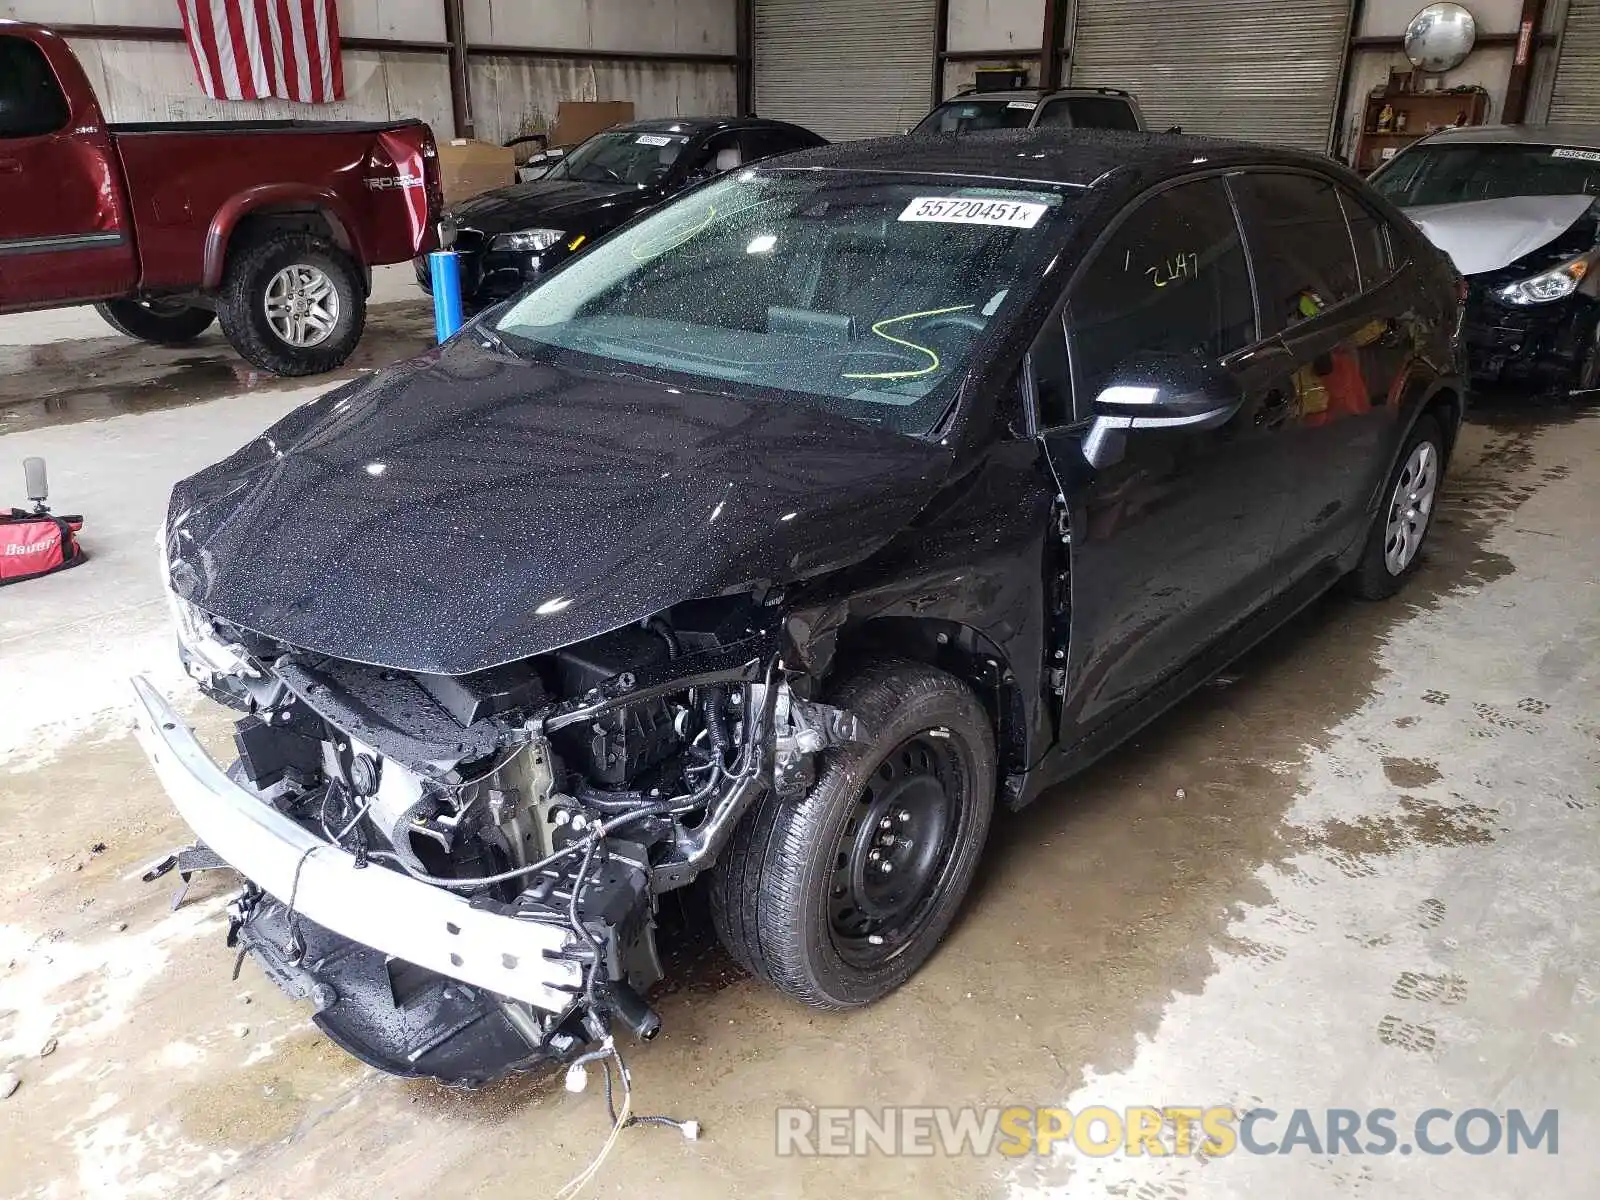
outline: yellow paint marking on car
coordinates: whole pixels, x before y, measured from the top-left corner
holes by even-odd
[[[885,330],[886,326],[917,319],[974,309],[975,305],[967,304],[905,314],[884,319],[874,323],[871,328],[874,334],[891,342],[928,356],[932,360],[928,366],[914,370],[877,373],[845,373],[841,378],[863,380],[897,380],[921,377],[937,371],[942,363],[939,355],[932,349],[889,334]]]

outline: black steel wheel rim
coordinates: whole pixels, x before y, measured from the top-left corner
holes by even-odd
[[[967,800],[965,779],[959,755],[947,730],[927,730],[906,739],[880,761],[857,796],[840,833],[828,886],[829,933],[836,949],[846,961],[858,966],[874,966],[895,956],[916,938],[936,909],[949,874]]]

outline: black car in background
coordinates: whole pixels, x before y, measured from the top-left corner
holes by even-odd
[[[1023,806],[1127,738],[1335,583],[1372,599],[1394,594],[1416,567],[1465,404],[1454,271],[1400,212],[1327,158],[1196,138],[1038,131],[855,142],[732,173],[646,214],[434,351],[305,404],[236,454],[176,486],[163,539],[183,655],[204,690],[243,710],[234,770],[212,763],[171,706],[142,681],[138,732],[162,781],[201,840],[253,882],[231,910],[233,937],[291,992],[315,999],[321,1030],[365,1061],[394,1072],[474,1081],[610,1043],[614,1022],[647,1039],[660,1027],[646,995],[664,974],[653,931],[661,895],[703,881],[720,938],[748,970],[803,1003],[842,1010],[881,999],[932,955],[979,869],[995,805]]]
[[[825,139],[801,127],[784,122],[754,118],[703,117],[644,120],[609,128],[568,151],[542,178],[480,194],[454,207],[444,218],[454,225],[465,307],[471,312],[506,298],[640,212],[689,187],[746,164],[826,144]],[[430,291],[426,258],[416,263],[419,284]]]

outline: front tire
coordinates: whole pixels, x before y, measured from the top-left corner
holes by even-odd
[[[151,344],[166,347],[180,347],[190,344],[208,329],[217,318],[214,311],[173,299],[131,300],[124,299],[97,303],[94,308],[106,322],[125,336]]]
[[[768,792],[744,818],[710,879],[712,917],[720,938],[737,961],[787,994],[815,1008],[846,1009],[877,1001],[903,983],[933,954],[971,884],[989,829],[997,784],[994,741],[987,713],[968,687],[943,671],[909,661],[870,664],[834,690],[828,701],[857,715],[870,740],[827,751],[816,786],[798,803]]]
[[[1360,598],[1371,600],[1385,599],[1396,594],[1421,561],[1421,549],[1431,525],[1446,465],[1446,445],[1441,425],[1434,416],[1424,415],[1416,423],[1385,486],[1384,502],[1374,520],[1357,567],[1348,577],[1350,590]]]
[[[238,353],[254,365],[279,376],[303,376],[333,371],[350,357],[363,334],[365,318],[365,291],[358,265],[336,245],[302,232],[277,235],[248,247],[229,263],[217,303],[223,330]]]

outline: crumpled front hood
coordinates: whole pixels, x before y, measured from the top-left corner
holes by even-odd
[[[749,400],[679,390],[634,376],[596,376],[524,361],[480,344],[469,332],[439,351],[311,401],[225,460],[176,485],[169,510],[167,542],[173,587],[200,608],[235,624],[314,652],[395,669],[458,675],[549,651],[646,617],[682,600],[805,577],[861,560],[896,534],[936,491],[953,461],[949,450],[790,402]]]
[[[1531,196],[1412,207],[1404,210],[1435,246],[1448,253],[1460,274],[1469,276],[1501,269],[1561,236],[1595,204],[1595,198],[1587,195],[1564,196]]]
[[[537,227],[547,224],[581,220],[602,212],[616,211],[628,214],[647,203],[654,193],[638,185],[553,179],[541,179],[494,190],[471,198],[452,208],[451,215],[463,226],[489,233],[498,233]]]

